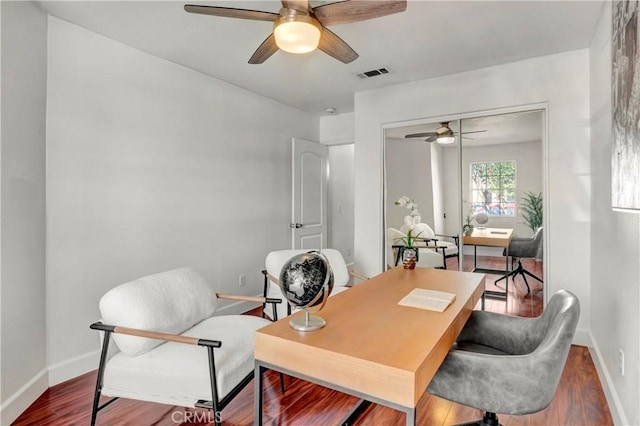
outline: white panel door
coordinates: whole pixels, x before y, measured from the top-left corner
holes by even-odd
[[[292,139],[292,174],[292,189],[293,193],[292,220],[290,226],[292,230],[292,249],[316,249],[325,248],[327,244],[327,189],[328,147],[319,143],[296,138]]]

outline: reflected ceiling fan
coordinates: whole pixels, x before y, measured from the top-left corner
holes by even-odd
[[[281,0],[282,6],[279,13],[233,8],[186,4],[184,10],[190,13],[274,22],[273,31],[263,42],[249,59],[249,64],[261,64],[279,49],[292,53],[309,53],[317,48],[344,63],[350,63],[360,56],[345,42],[325,26],[357,22],[402,12],[406,9],[406,0],[378,0],[374,1],[348,0],[311,7],[308,0]]]
[[[422,133],[410,134],[406,135],[405,138],[426,138],[425,141],[428,142],[437,142],[440,144],[451,144],[455,142],[455,133],[449,126],[449,122],[441,122],[439,127],[433,132],[426,132]],[[482,133],[488,130],[478,130],[476,131],[462,132],[462,134]]]

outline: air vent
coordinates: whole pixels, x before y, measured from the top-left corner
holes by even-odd
[[[356,74],[359,78],[364,79],[375,77],[381,75],[388,74],[389,70],[388,69],[383,67],[383,68],[376,69],[368,71],[362,72]]]

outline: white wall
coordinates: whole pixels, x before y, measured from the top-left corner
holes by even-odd
[[[640,425],[640,223],[640,214],[614,212],[611,208],[611,148],[612,144],[611,121],[611,3],[606,1],[598,28],[590,47],[591,141],[591,189],[592,193],[591,212],[591,289],[591,332],[593,336],[595,353],[603,367],[603,382],[613,389],[610,399],[610,407],[619,414],[617,424]],[[618,366],[618,352],[621,347],[625,354],[625,375],[621,376]],[[583,304],[583,309],[589,308]]]
[[[261,272],[267,252],[289,246],[291,199],[291,136],[319,140],[318,120],[308,114],[139,51],[50,16],[47,109],[47,329],[52,384],[93,368],[99,338],[87,326],[99,318],[98,300],[109,288],[138,277],[186,265],[194,267],[221,292],[256,295],[262,291]],[[239,288],[239,274],[246,274],[247,287]]]
[[[447,233],[446,230],[445,225],[447,221],[445,218],[446,211],[445,206],[445,198],[447,189],[444,177],[443,148],[437,143],[435,144],[430,144],[432,179],[433,201],[433,229],[442,234],[453,235]]]
[[[329,146],[329,164],[330,172],[328,186],[328,222],[329,226],[328,245],[340,251],[348,265],[353,263],[354,257],[354,163],[354,113],[349,113],[321,117],[319,121],[320,142]]]
[[[328,145],[353,143],[355,139],[355,134],[354,113],[343,113],[345,114],[332,115],[320,117],[319,124],[320,130],[320,142]]]
[[[398,229],[404,224],[404,217],[410,213],[406,208],[394,205],[394,202],[404,195],[415,201],[421,214],[421,221],[434,228],[433,190],[431,145],[421,140],[408,140],[387,138],[385,143],[386,177],[386,190],[387,194],[386,207],[386,226]]]
[[[0,6],[2,13],[1,35],[2,45],[1,163],[0,168],[2,214],[1,221],[1,298],[0,319],[2,340],[0,374],[1,424],[9,424],[47,388],[45,317],[45,117],[47,30],[46,15],[33,2],[1,2]]]
[[[347,265],[353,263],[354,225],[354,143],[350,144],[329,146],[329,164],[330,170],[328,188],[328,246],[341,251]]]
[[[549,138],[547,155],[549,175],[548,202],[546,222],[548,231],[548,251],[546,283],[549,295],[562,288],[574,291],[584,306],[590,306],[590,277],[588,269],[581,266],[571,267],[566,266],[590,264],[590,219],[589,86],[589,50],[583,49],[575,51],[516,62],[469,72],[358,93],[355,97],[356,153],[355,182],[355,254],[356,266],[366,274],[371,275],[382,272],[382,189],[381,161],[382,125],[388,123],[498,109],[542,103],[548,103],[549,118],[548,127]],[[586,308],[581,314],[579,329],[581,335],[585,334],[590,322],[589,312]]]

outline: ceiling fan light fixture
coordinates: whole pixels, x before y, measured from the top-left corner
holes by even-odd
[[[274,24],[274,35],[276,44],[278,48],[289,53],[300,54],[311,52],[317,48],[321,37],[321,26],[318,21],[308,15],[296,14],[291,14],[277,19]]]
[[[445,134],[437,137],[437,143],[445,145],[446,144],[451,144],[455,142],[455,138],[454,136]]]

